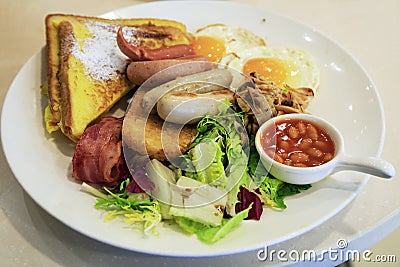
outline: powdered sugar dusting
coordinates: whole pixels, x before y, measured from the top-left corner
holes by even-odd
[[[137,35],[137,32],[135,27],[123,27],[122,29],[122,33],[124,37],[127,41],[129,43],[133,46],[139,46],[140,44],[140,43],[136,35]]]
[[[123,73],[128,63],[128,59],[120,50],[117,44],[116,38],[119,25],[111,25],[106,23],[100,22],[87,21],[85,24],[89,31],[89,33],[94,36],[85,40],[81,47],[78,43],[74,43],[72,50],[72,54],[83,63],[87,75],[96,80],[101,80],[106,81],[115,78],[119,73]]]

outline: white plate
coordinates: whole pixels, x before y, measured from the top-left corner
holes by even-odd
[[[15,78],[9,90],[3,107],[1,129],[3,147],[10,166],[19,182],[29,195],[44,209],[59,220],[79,232],[100,241],[119,247],[140,252],[172,256],[216,256],[249,251],[295,237],[317,226],[337,213],[356,196],[368,179],[366,175],[351,172],[343,172],[323,181],[304,193],[287,199],[288,208],[283,213],[266,208],[260,221],[246,221],[227,237],[213,245],[206,245],[197,240],[195,236],[187,236],[167,225],[159,227],[160,235],[146,237],[138,230],[132,230],[119,221],[104,222],[102,213],[94,208],[95,199],[79,190],[80,186],[71,179],[71,160],[74,146],[61,134],[49,135],[45,132],[43,121],[43,109],[48,100],[40,94],[40,86],[45,79],[46,68],[43,49],[26,63]],[[196,2],[182,1],[172,2],[162,1],[133,6],[107,13],[105,17],[155,17],[173,19],[186,23],[190,32],[209,23],[222,23],[241,26],[252,30],[266,39],[268,44],[302,48],[311,53],[317,60],[321,69],[321,82],[319,91],[310,108],[311,113],[321,116],[335,124],[342,132],[345,138],[347,151],[353,154],[379,156],[382,150],[384,133],[384,120],[382,106],[375,86],[362,67],[345,51],[337,44],[314,29],[281,15],[249,6],[225,2]]]

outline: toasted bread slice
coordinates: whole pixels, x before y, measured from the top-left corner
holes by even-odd
[[[169,20],[142,18],[136,19],[117,19],[113,20],[95,17],[60,14],[51,14],[46,17],[46,36],[48,71],[48,91],[49,105],[45,111],[46,128],[50,132],[60,129],[68,137],[74,141],[78,140],[87,126],[108,110],[124,95],[133,87],[126,77],[126,69],[129,59],[119,51],[116,40],[116,33],[120,25],[130,26],[141,25],[150,23],[159,26],[172,26],[186,32],[185,24]],[[191,38],[184,38],[178,43],[189,43]]]

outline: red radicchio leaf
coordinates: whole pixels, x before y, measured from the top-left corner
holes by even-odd
[[[132,157],[129,170],[132,175],[133,178],[129,185],[127,186],[126,190],[131,192],[134,193],[140,193],[148,191],[152,191],[156,188],[154,184],[147,175],[146,172],[145,167],[147,163],[148,163],[150,159],[148,157],[144,156],[139,156],[137,155]]]
[[[241,211],[247,209],[252,203],[252,207],[249,211],[248,216],[246,219],[259,220],[263,211],[263,208],[262,203],[260,199],[257,195],[256,193],[249,191],[246,187],[242,186],[240,187],[240,191],[238,194],[238,198],[239,202],[235,204],[235,212],[238,213]]]
[[[125,190],[132,193],[144,193],[145,191],[136,183],[135,179],[132,179],[128,185]]]

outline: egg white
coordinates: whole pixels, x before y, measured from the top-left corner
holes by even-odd
[[[230,56],[227,56],[221,59],[220,63],[242,72],[245,64],[248,60],[258,58],[273,58],[281,60],[290,64],[292,69],[298,74],[293,77],[288,77],[284,82],[288,85],[295,88],[305,87],[310,88],[316,91],[320,82],[320,71],[316,60],[308,53],[300,49],[283,47],[261,46],[253,47],[236,53],[234,57]]]
[[[216,39],[222,40],[225,45],[225,56],[227,55],[240,53],[242,51],[251,48],[261,46],[265,46],[266,44],[263,38],[257,35],[251,31],[241,27],[221,24],[213,24],[202,28],[196,31],[195,36],[207,36],[212,37]]]

